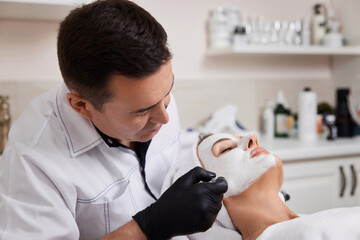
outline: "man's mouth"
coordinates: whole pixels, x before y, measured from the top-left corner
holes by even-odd
[[[154,128],[149,130],[149,132],[155,132],[159,131],[162,125],[158,126]]]
[[[253,148],[255,149],[251,150],[250,154],[250,158],[257,157],[257,156],[269,154],[269,152],[263,148],[261,147],[256,147],[258,148]]]

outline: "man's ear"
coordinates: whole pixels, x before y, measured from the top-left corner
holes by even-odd
[[[91,103],[78,94],[76,93],[72,93],[72,92],[66,94],[66,98],[70,106],[77,112],[85,118],[90,119],[92,118],[91,110],[92,108]]]

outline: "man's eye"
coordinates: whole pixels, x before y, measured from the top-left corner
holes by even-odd
[[[148,110],[143,112],[142,112],[135,115],[137,117],[139,117],[147,115],[149,111]]]
[[[232,148],[230,147],[227,148],[221,151],[221,155],[222,154],[228,151],[232,150]]]

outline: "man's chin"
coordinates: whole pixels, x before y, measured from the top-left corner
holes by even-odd
[[[147,130],[144,130],[142,131],[140,139],[137,141],[142,142],[146,142],[150,140],[160,131],[161,127],[161,126],[151,129]]]
[[[146,142],[151,140],[157,133],[158,132],[149,132],[145,134],[144,134],[140,137],[139,138],[137,141],[138,142]]]

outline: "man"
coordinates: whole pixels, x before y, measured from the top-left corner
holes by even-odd
[[[179,149],[179,125],[176,106],[171,91],[174,81],[170,53],[167,46],[167,35],[159,23],[146,11],[130,1],[122,0],[103,0],[75,9],[61,24],[58,37],[58,53],[60,69],[65,83],[58,91],[44,94],[33,102],[12,127],[8,143],[0,163],[0,239],[118,239],[164,239],[206,230],[212,225],[221,207],[221,201],[228,186],[223,178],[219,178],[215,183],[209,182],[216,175],[200,168],[192,169],[160,196],[161,186],[168,170],[177,157]]]

